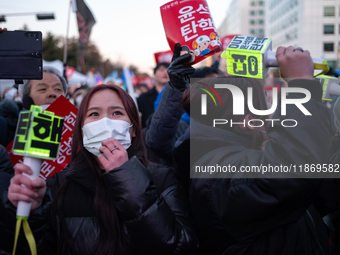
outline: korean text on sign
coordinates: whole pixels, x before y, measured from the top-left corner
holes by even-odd
[[[263,78],[263,75],[265,67],[264,59],[264,55],[267,50],[271,49],[271,40],[267,38],[263,38],[240,36],[235,36],[221,56],[227,58],[227,62],[228,70],[229,74],[234,75],[255,78]]]
[[[185,40],[185,42],[186,42],[193,39],[199,35],[197,30],[197,26],[203,30],[214,30],[216,33],[216,29],[215,26],[211,17],[207,18],[203,18],[199,19],[196,18],[196,15],[203,14],[208,14],[210,17],[210,12],[207,6],[203,6],[203,4],[200,4],[198,9],[197,7],[196,11],[193,6],[186,6],[180,9],[178,19],[179,19],[181,24],[183,24],[180,28],[182,36]]]
[[[59,144],[63,127],[63,118],[56,116],[51,112],[46,112],[42,113],[42,107],[31,105],[31,111],[24,111],[20,114],[13,146],[13,151],[15,154],[47,159],[55,159],[58,155]]]

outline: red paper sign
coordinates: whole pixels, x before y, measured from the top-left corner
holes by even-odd
[[[171,63],[172,58],[173,54],[171,50],[164,52],[159,52],[154,54],[156,62],[156,64],[163,62]]]
[[[160,7],[163,24],[168,42],[172,51],[174,51],[174,45],[179,42],[183,48],[181,49],[186,49],[194,54],[194,58],[191,62],[192,65],[199,62],[207,57],[216,53],[222,50],[222,45],[212,18],[207,2],[204,0],[178,0],[167,3]]]
[[[64,169],[71,159],[71,148],[72,138],[76,117],[78,110],[75,106],[68,101],[64,96],[61,96],[51,104],[46,110],[52,112],[54,112],[56,116],[64,117],[64,123],[58,158],[54,160],[43,160],[41,166],[40,177],[44,179],[52,176],[56,173]],[[23,156],[14,155],[12,150],[13,144],[13,140],[6,148],[11,158],[14,167],[17,163],[23,163]]]
[[[226,49],[233,38],[237,35],[238,35],[240,34],[235,34],[233,35],[227,35],[221,38],[222,46],[224,51]]]

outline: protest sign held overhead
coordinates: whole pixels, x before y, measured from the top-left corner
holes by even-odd
[[[192,54],[191,64],[195,64],[212,55],[222,50],[222,45],[211,15],[207,2],[204,0],[190,0],[186,1],[172,1],[160,7],[163,24],[167,39],[167,40],[172,51],[174,51],[174,47],[176,43],[180,43],[182,47],[182,50]]]
[[[232,75],[248,77],[253,78],[257,78],[262,79],[267,72],[269,67],[278,67],[276,56],[276,52],[271,51],[272,47],[272,40],[268,38],[245,36],[235,36],[220,56],[227,59],[228,73]],[[327,61],[323,59],[313,58],[314,68],[323,71],[317,75],[319,75],[328,72],[329,68]]]

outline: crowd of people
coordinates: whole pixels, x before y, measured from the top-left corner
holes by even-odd
[[[287,175],[274,172],[264,174],[239,171],[206,175],[195,170],[195,166],[229,166],[238,170],[245,166],[305,166],[318,165],[335,168],[340,165],[340,104],[337,100],[331,109],[322,102],[322,86],[314,77],[314,67],[309,51],[291,47],[279,47],[276,52],[280,73],[290,91],[289,95],[279,96],[276,111],[265,115],[256,114],[253,109],[265,111],[271,108],[266,97],[263,80],[231,76],[218,70],[217,66],[195,69],[189,63],[191,54],[181,54],[181,44],[176,44],[171,63],[158,63],[154,69],[155,86],[141,95],[135,102],[121,86],[104,84],[89,88],[82,86],[71,90],[62,75],[52,68],[44,68],[42,80],[26,80],[23,85],[7,91],[0,105],[0,254],[12,254],[16,221],[16,208],[20,200],[32,203],[28,221],[33,233],[39,254],[214,254],[233,255],[320,254],[340,254],[340,181],[336,178],[327,178],[328,171],[323,171],[323,176],[316,178],[298,171],[292,171]],[[64,170],[45,180],[39,178],[32,180],[25,176],[32,174],[31,168],[21,162],[13,166],[5,147],[13,140],[19,111],[35,105],[45,108],[59,97],[68,95],[78,111],[73,133],[71,161]],[[235,99],[230,89],[217,89],[220,106],[213,99],[205,101],[208,114],[202,114],[202,92],[204,88],[214,88],[215,84],[229,85],[242,92],[245,98],[252,97],[252,106],[244,99],[242,114],[234,114]],[[30,254],[30,248],[21,230],[16,250],[18,254]],[[283,100],[301,100],[302,94],[292,88],[302,88],[311,97],[301,105],[284,105]],[[217,119],[227,120],[237,125],[211,125]],[[282,124],[287,119],[296,121],[297,125],[288,127]],[[300,108],[305,109],[309,114],[304,114]]]

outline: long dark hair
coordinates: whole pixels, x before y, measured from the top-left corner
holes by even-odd
[[[90,90],[83,99],[78,111],[73,137],[71,161],[69,169],[74,169],[77,156],[83,156],[92,174],[96,189],[93,208],[96,216],[96,220],[100,231],[98,247],[95,254],[121,254],[124,249],[128,246],[124,233],[117,211],[113,204],[103,179],[101,170],[95,156],[86,150],[83,145],[82,128],[90,101],[93,95],[99,91],[107,90],[111,90],[118,94],[121,100],[134,129],[136,136],[132,138],[131,145],[127,150],[129,158],[135,155],[146,167],[148,163],[146,151],[141,129],[141,123],[136,105],[128,93],[119,87],[114,85],[99,85]],[[60,219],[62,229],[59,232],[64,232],[69,234],[63,212],[63,202],[69,182],[66,180],[59,192],[56,204],[57,213]],[[68,246],[73,246],[70,240]]]
[[[79,107],[73,135],[71,162],[73,161],[76,156],[78,152],[82,152],[86,157],[91,156],[92,159],[94,156],[84,148],[83,143],[82,129],[86,115],[87,110],[89,105],[89,101],[96,92],[104,90],[111,90],[118,94],[119,97],[122,101],[124,107],[130,120],[136,136],[132,138],[131,145],[127,150],[129,158],[135,155],[146,167],[148,163],[146,151],[145,144],[142,133],[141,122],[138,110],[135,103],[128,93],[124,90],[118,86],[114,85],[100,85],[96,86],[89,91],[83,99]]]
[[[253,88],[253,105],[256,110],[264,110],[268,109],[265,96],[262,80],[231,76],[227,77],[219,77],[211,79],[201,79],[195,82],[191,85],[190,90],[185,91],[183,95],[182,106],[187,113],[189,113],[192,118],[203,124],[210,125],[211,127],[214,119],[224,119],[235,122],[242,122],[248,113],[257,119],[261,119],[265,123],[265,119],[268,119],[268,116],[258,116],[251,113],[247,103],[248,87]],[[214,88],[214,84],[231,84],[237,86],[243,93],[245,97],[244,104],[244,115],[233,115],[233,98],[229,89],[215,89],[220,97],[222,102],[222,107],[213,92],[211,92],[217,102],[217,107],[211,97],[207,96],[207,107],[208,111],[207,115],[201,115],[201,94],[205,93],[199,88],[203,88],[209,91],[211,91],[210,87]],[[258,148],[263,141],[263,137],[258,127],[253,130],[245,129],[240,128],[240,125],[234,125],[231,127],[228,125],[218,125],[217,128],[222,128],[251,139],[253,144],[254,148]],[[253,123],[253,125],[259,125],[254,123]]]

